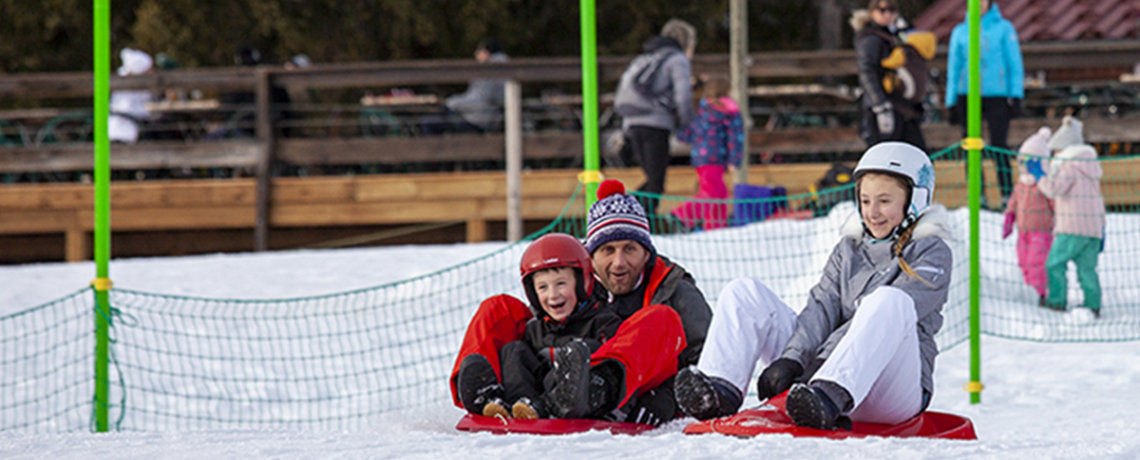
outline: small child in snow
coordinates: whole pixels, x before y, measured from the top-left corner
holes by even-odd
[[[1047,283],[1045,265],[1053,240],[1053,202],[1038,189],[1037,180],[1026,168],[1026,161],[1050,157],[1050,152],[1047,146],[1051,133],[1050,127],[1044,127],[1024,141],[1019,150],[1023,155],[1019,163],[1019,179],[1007,204],[1002,237],[1007,238],[1012,232],[1014,225],[1018,227],[1017,252],[1018,264],[1022,271],[1025,282],[1037,291],[1039,298],[1039,305],[1044,305],[1047,291]]]
[[[525,292],[535,316],[527,322],[523,340],[506,343],[500,350],[500,358],[503,390],[502,396],[489,398],[481,410],[482,415],[533,419],[557,416],[544,393],[555,385],[548,380],[553,367],[553,348],[564,346],[575,340],[582,340],[594,351],[615,334],[621,322],[620,317],[608,306],[591,298],[594,280],[591,258],[582,243],[570,235],[553,233],[535,240],[523,254],[520,268]]]
[[[1044,168],[1039,161],[1028,161],[1026,167],[1038,180],[1038,188],[1048,197],[1053,198],[1055,211],[1054,240],[1045,265],[1049,284],[1045,307],[1060,310],[1067,309],[1067,284],[1066,273],[1069,260],[1073,261],[1077,269],[1077,276],[1084,295],[1084,305],[1099,319],[1101,302],[1101,290],[1096,269],[1104,237],[1105,207],[1099,184],[1104,171],[1097,160],[1097,151],[1083,142],[1082,122],[1070,116],[1065,116],[1061,126],[1050,139],[1047,147],[1055,153],[1050,165]]]
[[[703,96],[693,120],[677,134],[677,140],[691,144],[691,165],[696,168],[700,187],[694,198],[706,200],[723,200],[730,197],[724,179],[726,168],[733,173],[741,163],[743,155],[744,129],[739,107],[728,95],[729,84],[727,78],[717,75],[708,78],[705,83]],[[728,205],[724,203],[703,203],[694,201],[685,203],[671,212],[686,228],[692,228],[702,221],[704,229],[709,230],[726,226],[728,217]]]

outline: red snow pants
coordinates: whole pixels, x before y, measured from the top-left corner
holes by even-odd
[[[625,369],[625,391],[619,407],[644,390],[654,389],[677,372],[679,354],[687,345],[680,317],[672,308],[662,305],[651,305],[636,312],[623,322],[615,335],[592,355],[591,364],[598,364],[608,359],[617,360]],[[463,407],[458,398],[456,379],[461,362],[470,354],[479,354],[485,357],[501,380],[499,351],[504,344],[523,338],[526,322],[533,316],[524,303],[509,295],[499,295],[483,300],[468,327],[449,380],[453,403],[458,407]]]

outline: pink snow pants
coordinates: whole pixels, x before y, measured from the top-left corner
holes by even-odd
[[[1016,247],[1019,267],[1021,268],[1025,282],[1036,290],[1040,296],[1045,296],[1047,292],[1047,278],[1045,266],[1053,240],[1053,234],[1049,232],[1019,232]]]
[[[729,209],[727,203],[705,203],[690,201],[684,203],[672,211],[673,215],[682,221],[686,226],[692,227],[702,220],[704,230],[710,230],[727,226]],[[699,183],[698,192],[694,198],[699,199],[712,199],[723,200],[729,197],[727,188],[724,179],[725,167],[717,165],[707,165],[696,167]]]

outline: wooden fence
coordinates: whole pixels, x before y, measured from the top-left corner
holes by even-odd
[[[285,216],[305,216],[290,201],[276,197],[278,188],[295,181],[302,183],[324,179],[271,179],[271,166],[276,160],[299,165],[336,165],[422,161],[502,160],[508,135],[522,135],[518,127],[508,127],[505,134],[404,138],[276,138],[269,95],[273,86],[307,89],[364,88],[419,84],[459,84],[475,78],[504,79],[515,85],[579,81],[581,76],[578,58],[523,58],[500,64],[477,64],[470,60],[451,60],[316,65],[309,69],[247,68],[191,69],[112,79],[112,89],[198,88],[208,90],[253,90],[256,95],[256,139],[212,142],[151,142],[113,146],[112,169],[147,169],[189,167],[251,167],[257,171],[257,180],[232,180],[223,185],[115,183],[116,229],[132,228],[158,230],[204,225],[214,228],[246,228],[252,218],[256,248],[266,248],[266,231],[271,225],[300,224]],[[76,207],[65,212],[54,207],[59,197],[80,197],[89,186],[78,184],[41,186],[0,185],[0,203],[41,203],[36,213],[17,216],[11,207],[0,214],[0,234],[64,232],[68,235],[67,259],[75,260],[87,252],[80,236],[90,225],[91,218]],[[1080,68],[1131,68],[1140,57],[1140,41],[1024,44],[1023,51],[1026,69],[1047,71]],[[748,75],[758,79],[854,75],[855,52],[846,51],[753,53]],[[750,134],[752,151],[782,153],[857,151],[864,148],[853,128],[804,128],[768,132],[756,129]],[[0,172],[89,170],[92,146],[83,143],[0,148]],[[0,96],[11,98],[90,98],[93,78],[89,73],[1,75]],[[182,197],[173,191],[202,186],[214,197],[231,193],[253,203],[253,214],[246,208],[219,207],[216,213],[208,211],[215,204],[202,204],[195,213],[167,212],[155,207],[138,207],[139,221],[132,217],[134,194]],[[580,133],[538,133],[521,137],[519,157],[529,159],[580,157],[583,148]],[[1097,118],[1086,123],[1087,139],[1096,142],[1140,142],[1135,118]],[[957,128],[935,123],[924,128],[930,146],[952,145],[959,137]],[[615,81],[632,57],[600,57],[598,74],[603,81]],[[727,72],[729,59],[724,55],[695,57],[694,73]],[[1020,139],[1050,119],[1015,120],[1010,139]],[[468,225],[470,239],[479,239],[486,214],[457,213]],[[521,218],[547,218],[547,213],[528,213],[525,178]],[[397,213],[384,211],[376,222],[402,223]],[[499,205],[489,197],[483,197],[475,209]],[[463,183],[462,176],[448,175],[441,181]],[[374,178],[327,179],[356,183]],[[506,112],[521,112],[518,99]],[[332,207],[350,214],[358,208]],[[936,67],[944,66],[944,55],[934,61]],[[669,185],[685,184],[671,175]],[[505,200],[506,191],[493,200]],[[469,202],[459,208],[470,211]],[[688,155],[681,149],[673,155]],[[43,190],[30,193],[26,187]]]

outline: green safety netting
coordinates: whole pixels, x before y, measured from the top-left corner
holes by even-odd
[[[231,300],[163,295],[116,288],[111,290],[111,429],[124,430],[273,429],[362,429],[380,414],[449,403],[447,378],[467,322],[482,299],[503,292],[522,297],[516,269],[525,241],[472,261],[414,279],[335,295],[273,300]],[[1038,293],[1026,283],[1016,255],[1017,232],[1003,240],[1003,188],[1010,190],[1019,178],[1017,153],[988,147],[983,154],[986,204],[980,215],[982,331],[990,335],[1038,341],[1107,341],[1140,339],[1140,288],[1135,287],[1140,249],[1140,195],[1140,156],[1099,159],[1104,172],[1100,187],[1107,207],[1105,250],[1097,256],[1102,300],[1099,320],[1075,314],[1085,295],[1071,266],[1065,276],[1068,313],[1040,307]],[[656,248],[691,272],[711,304],[727,281],[743,275],[761,279],[793,308],[800,309],[838,238],[841,224],[855,213],[851,183],[806,194],[731,201],[706,201],[636,194],[654,213],[652,224]],[[40,432],[80,431],[91,429],[94,380],[94,294],[88,288],[62,299],[0,318],[0,429]],[[948,205],[957,239],[949,242],[956,256],[943,330],[936,337],[941,348],[952,347],[968,338],[968,229],[964,152],[954,146],[932,156],[938,173],[935,200]],[[552,231],[584,235],[584,199],[576,192],[559,218],[529,238]],[[1011,173],[1009,181],[1001,179],[1002,169]],[[748,189],[763,195],[774,189]]]

